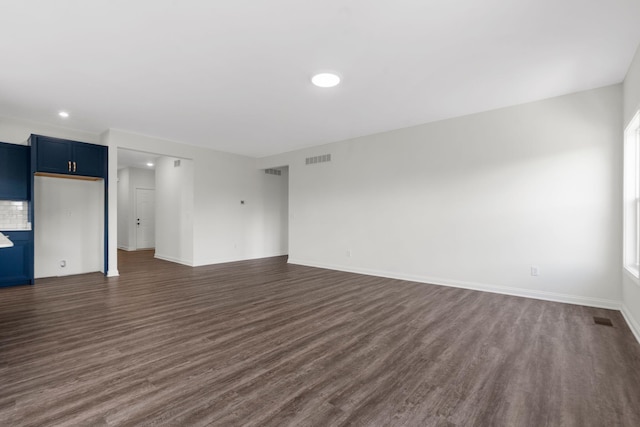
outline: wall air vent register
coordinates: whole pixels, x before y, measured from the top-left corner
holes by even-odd
[[[308,165],[320,163],[329,162],[331,161],[331,154],[326,154],[324,155],[317,156],[311,157],[309,157],[305,159],[305,164]]]

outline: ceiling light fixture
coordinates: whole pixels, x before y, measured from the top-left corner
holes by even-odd
[[[340,83],[341,79],[337,74],[331,73],[320,73],[313,76],[311,80],[314,85],[323,88],[328,88],[337,86]]]
[[[154,163],[149,162],[145,164],[149,167],[153,167],[154,165]]]
[[[57,114],[62,118],[67,118],[69,117],[69,113],[65,111],[61,111]]]

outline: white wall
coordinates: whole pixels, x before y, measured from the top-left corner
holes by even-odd
[[[118,234],[118,248],[126,250],[137,250],[136,225],[136,188],[155,189],[155,172],[151,169],[144,169],[132,167],[118,169],[118,193],[117,197],[118,201]]]
[[[34,230],[35,248],[35,277],[37,278],[103,271],[104,251],[104,181],[89,181],[43,177],[35,177],[34,208],[35,226]],[[62,260],[66,260],[66,268],[59,267]]]
[[[130,212],[131,208],[130,179],[130,168],[125,168],[117,170],[117,176],[118,180],[117,185],[117,240],[117,245],[119,249],[129,250],[133,250],[129,237],[129,224],[131,220]]]
[[[640,48],[639,46],[624,82],[623,87],[624,109],[624,119],[622,129],[626,127],[640,107]],[[622,294],[623,313],[634,331],[636,337],[640,342],[640,282],[625,271],[623,275]]]
[[[622,110],[621,84],[547,100],[351,140],[259,160],[260,168],[289,164],[290,262],[350,271],[615,308],[619,307],[621,274],[621,122]],[[305,166],[305,156],[332,154],[332,162]],[[540,276],[530,276],[531,265],[539,266]]]
[[[195,164],[194,226],[196,230],[194,234],[194,265],[201,265],[279,255],[265,250],[269,246],[264,239],[264,208],[262,204],[262,183],[268,178],[264,172],[257,169],[255,159],[245,157],[209,151],[205,154],[193,156]]]
[[[193,265],[193,204],[194,186],[193,161],[181,159],[179,166],[175,166],[175,158],[161,157],[156,160],[155,182],[156,186],[156,246],[155,257],[188,265]]]

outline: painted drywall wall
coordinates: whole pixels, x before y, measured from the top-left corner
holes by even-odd
[[[34,214],[36,221],[34,230],[35,248],[35,277],[40,278],[103,271],[104,241],[104,188],[103,181],[86,181],[69,179],[42,177],[35,177],[34,188]],[[65,261],[66,266],[61,268],[60,261]]]
[[[639,47],[629,69],[623,84],[624,114],[624,119],[622,132],[640,108],[640,47]],[[623,274],[622,287],[622,311],[631,327],[634,331],[636,337],[640,342],[640,281],[626,272],[626,269]]]
[[[140,188],[145,189],[155,189],[155,173],[153,169],[144,169],[132,167],[118,169],[118,206],[117,210],[118,214],[118,248],[126,250],[134,250],[138,249],[136,239],[136,189]]]
[[[621,162],[622,85],[614,86],[293,152],[259,160],[259,168],[289,164],[289,261],[294,263],[584,304],[618,308],[621,296]],[[332,154],[332,162],[305,165],[305,157]],[[531,266],[539,267],[539,276],[531,276]]]
[[[278,252],[268,252],[264,249],[271,246],[265,240],[264,208],[262,191],[263,183],[268,178],[264,172],[257,169],[255,159],[209,151],[201,156],[195,156],[196,179],[194,211],[194,225],[197,231],[194,236],[194,265],[202,265],[279,255]]]
[[[131,182],[132,188],[155,189],[155,171],[152,169],[143,169],[139,168],[131,167]]]
[[[161,157],[156,160],[155,184],[156,188],[156,247],[155,256],[158,258],[189,265],[193,265],[193,190],[194,186],[193,175],[193,161],[166,157]],[[179,167],[175,161],[179,159]]]
[[[127,250],[131,250],[135,249],[131,245],[129,237],[129,223],[131,219],[130,210],[131,209],[130,194],[130,168],[124,168],[117,171],[117,202],[118,200],[117,209],[118,214],[117,219],[117,245],[119,249]]]
[[[280,255],[279,251],[271,250],[280,245],[265,241],[265,228],[270,227],[264,220],[265,211],[262,194],[264,182],[269,177],[256,167],[256,159],[235,155],[118,130],[112,129],[101,134],[101,142],[109,147],[110,201],[117,198],[117,149],[122,148],[140,151],[178,159],[193,160],[193,198],[185,201],[185,209],[190,209],[193,216],[192,227],[184,227],[180,237],[192,241],[191,245],[183,244],[183,252],[177,258],[180,262],[201,265]],[[117,275],[117,238],[117,207],[112,203],[109,207],[109,228],[110,232],[109,257],[109,276]],[[161,192],[158,181],[158,165],[156,165],[156,204]],[[158,239],[156,245],[156,254],[161,253]]]
[[[281,175],[269,174],[265,174],[261,193],[263,206],[263,224],[262,228],[263,238],[263,252],[275,255],[288,255],[288,166],[280,169]]]

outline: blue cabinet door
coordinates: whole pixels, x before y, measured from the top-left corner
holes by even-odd
[[[72,172],[72,149],[70,141],[40,136],[36,136],[31,142],[34,150],[36,150],[36,172],[67,174]]]
[[[6,231],[2,233],[7,236],[15,245],[9,248],[0,248],[0,287],[28,284],[34,284],[34,279],[33,268],[34,264],[33,257],[34,250],[33,241],[33,231]]]
[[[5,200],[29,200],[30,196],[30,146],[0,143],[0,199]]]
[[[75,175],[95,177],[105,177],[105,167],[104,162],[105,160],[107,147],[98,145],[82,143],[73,143],[73,174]]]

